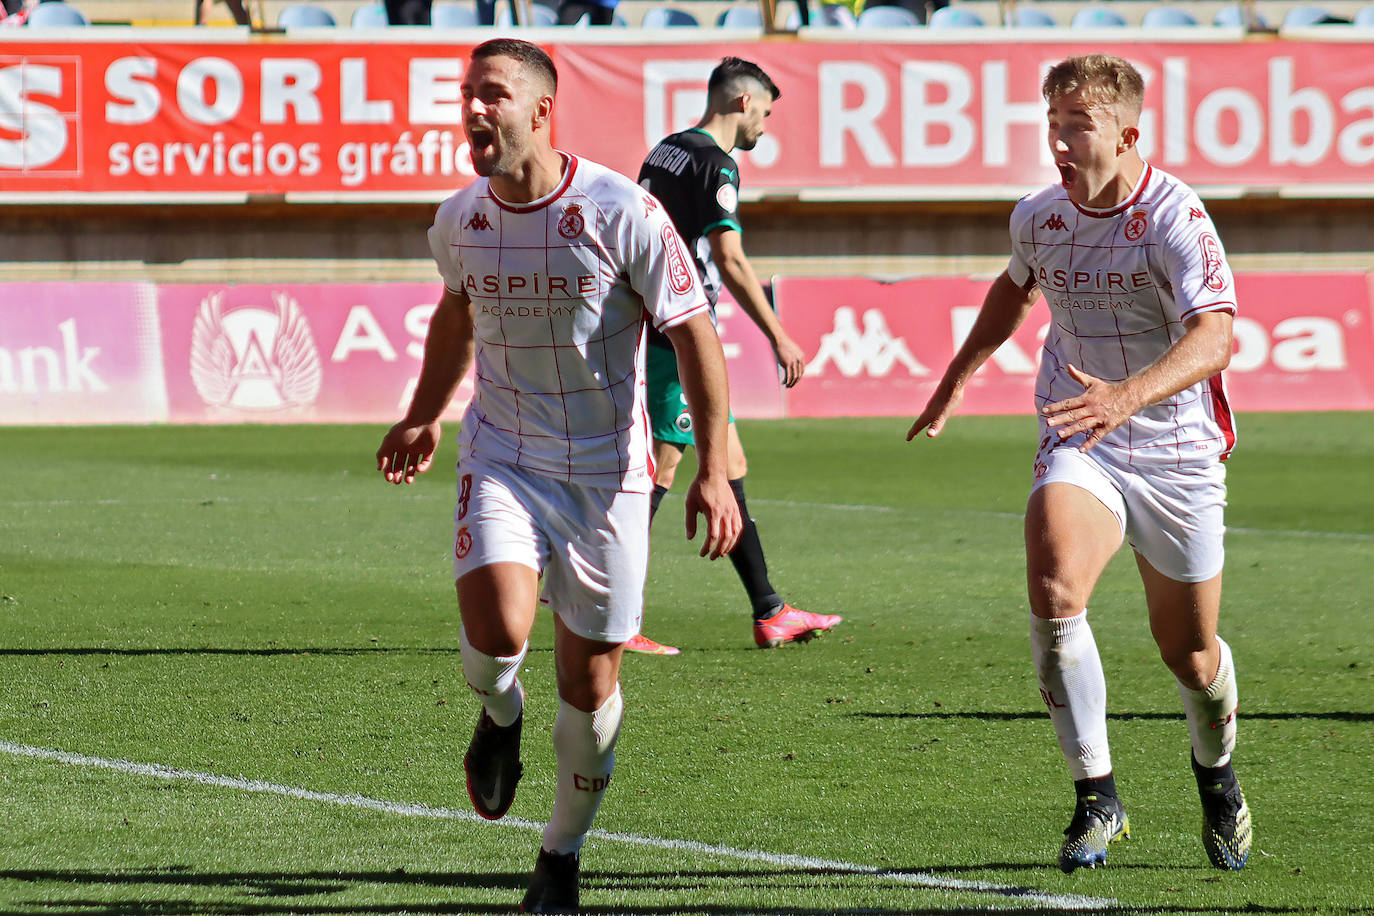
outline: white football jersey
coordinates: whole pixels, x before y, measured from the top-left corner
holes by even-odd
[[[710,311],[686,248],[658,200],[624,176],[584,159],[562,154],[567,162],[562,181],[550,195],[526,205],[499,200],[481,177],[442,203],[429,233],[430,247],[448,289],[466,294],[473,303],[475,331],[475,394],[463,418],[459,456],[471,454],[584,485],[651,492],[652,468],[644,375],[646,320],[661,330]]]
[[[1237,310],[1233,279],[1215,228],[1198,195],[1178,179],[1147,164],[1128,201],[1106,211],[1078,207],[1058,184],[1020,200],[1011,217],[1012,254],[1008,267],[1009,278],[1026,289],[1038,284],[1053,316],[1044,345],[1036,387],[1037,408],[1082,393],[1082,386],[1067,373],[1069,363],[1104,381],[1121,382],[1157,361],[1185,333],[1184,320],[1201,312]],[[1235,439],[1233,420],[1219,373],[1139,412],[1095,447],[1114,449],[1127,462],[1184,465],[1207,463],[1228,456]],[[1085,436],[1081,435],[1068,441],[1077,446]]]

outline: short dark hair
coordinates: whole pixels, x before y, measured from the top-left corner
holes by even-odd
[[[773,100],[780,98],[780,90],[764,70],[755,63],[736,57],[726,57],[713,69],[708,82],[708,95],[713,98],[722,92],[736,93],[744,90],[743,82],[752,81],[761,85],[770,93]]]
[[[508,57],[519,62],[538,78],[542,78],[547,83],[551,95],[557,92],[557,71],[552,59],[542,48],[530,42],[512,38],[495,38],[482,43],[472,49],[470,59],[474,61],[500,56]]]

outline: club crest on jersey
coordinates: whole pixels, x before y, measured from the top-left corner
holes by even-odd
[[[568,239],[574,239],[581,235],[585,227],[585,220],[581,213],[581,207],[577,204],[569,204],[565,209],[563,215],[558,222],[557,229],[560,235]]]
[[[473,545],[473,539],[468,528],[465,524],[458,531],[455,537],[455,555],[458,559],[462,559],[466,557],[470,551]]]
[[[1225,288],[1226,282],[1224,264],[1220,242],[1210,233],[1203,233],[1199,239],[1203,261],[1204,285],[1207,289],[1218,292]]]
[[[1144,211],[1136,211],[1131,216],[1124,228],[1124,234],[1126,238],[1131,241],[1135,241],[1143,236],[1148,226],[1147,219],[1147,213]]]
[[[690,433],[693,428],[693,420],[691,414],[685,410],[674,419],[674,425],[677,430],[683,433]]]
[[[670,288],[679,295],[691,291],[694,284],[694,273],[682,250],[676,233],[671,225],[665,223],[661,231],[661,235],[667,256]]]
[[[474,213],[470,219],[464,225],[463,229],[483,231],[492,231],[494,227],[484,212],[479,211]]]
[[[1039,227],[1040,229],[1060,231],[1067,231],[1068,227],[1060,215],[1056,212],[1051,214]]]

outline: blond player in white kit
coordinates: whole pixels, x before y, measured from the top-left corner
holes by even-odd
[[[464,128],[479,179],[441,204],[430,232],[430,245],[446,288],[430,324],[418,387],[407,415],[387,433],[377,453],[378,469],[393,483],[410,482],[429,467],[440,440],[439,417],[470,367],[475,367],[475,395],[462,420],[453,548],[464,677],[482,701],[480,718],[464,761],[470,798],[479,815],[496,820],[509,810],[521,772],[519,749],[525,695],[518,676],[541,595],[555,614],[555,652],[559,710],[552,732],[559,770],[553,809],[522,910],[537,913],[577,913],[580,850],[611,776],[623,709],[618,677],[623,644],[640,631],[653,476],[644,379],[646,321],[668,334],[694,381],[687,394],[698,430],[699,471],[687,496],[687,533],[694,537],[699,513],[706,518],[702,556],[726,556],[737,540],[742,525],[726,472],[728,396],[723,352],[691,260],[660,204],[626,177],[551,147],[550,124],[557,80],[553,63],[541,48],[523,41],[499,38],[475,47],[462,82]]]
[[[1142,160],[1137,147],[1144,86],[1138,71],[1120,57],[1090,55],[1066,59],[1049,70],[1041,88],[1048,105],[1048,142],[1062,181],[1017,203],[1011,219],[1012,257],[989,291],[978,319],[907,437],[939,435],[975,372],[1013,333],[1042,294],[1052,314],[1035,389],[1041,428],[1025,522],[1032,653],[1041,693],[1075,783],[1077,805],[1057,861],[1064,872],[1105,863],[1109,843],[1129,834],[1128,820],[1116,790],[1107,738],[1105,678],[1085,611],[1096,581],[1125,536],[1135,552],[1155,641],[1178,686],[1189,726],[1193,767],[1202,803],[1204,845],[1213,866],[1233,871],[1244,867],[1251,845],[1250,813],[1230,762],[1236,734],[1237,689],[1231,651],[1217,635],[1223,560],[1224,459],[1234,444],[1234,429],[1220,375],[1232,354],[1233,280],[1213,223],[1194,191]]]

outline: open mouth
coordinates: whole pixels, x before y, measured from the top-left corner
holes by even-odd
[[[1076,166],[1071,163],[1063,162],[1056,162],[1055,165],[1059,171],[1061,178],[1061,183],[1066,189],[1073,185],[1076,175]]]
[[[471,125],[468,129],[468,138],[470,146],[473,151],[490,147],[494,139],[494,131],[484,126],[476,125]]]

